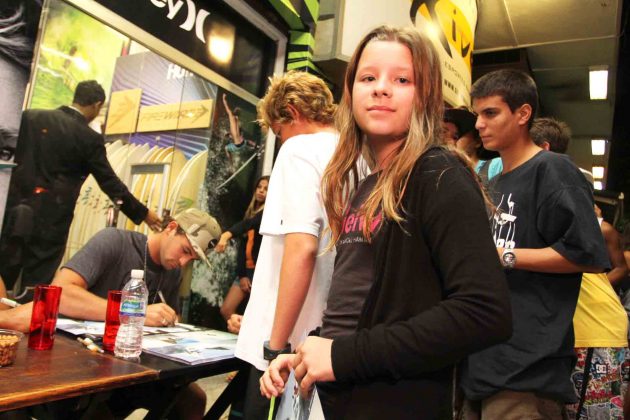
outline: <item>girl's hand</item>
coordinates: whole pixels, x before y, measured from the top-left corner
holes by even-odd
[[[227,323],[227,327],[228,331],[234,334],[239,334],[240,330],[242,319],[243,316],[238,314],[232,314],[230,318],[228,319]]]
[[[297,349],[294,364],[296,379],[300,386],[300,392],[304,395],[309,393],[314,383],[319,381],[326,382],[335,380],[332,364],[331,355],[332,340],[318,337],[310,336]]]
[[[214,247],[214,251],[218,253],[223,253],[225,250],[229,240],[233,237],[232,236],[231,232],[227,231],[226,231],[221,234],[221,235],[219,240],[216,246]]]
[[[283,354],[272,360],[267,369],[259,381],[261,394],[267,398],[276,397],[284,392],[284,387],[288,378],[295,356],[294,354]]]

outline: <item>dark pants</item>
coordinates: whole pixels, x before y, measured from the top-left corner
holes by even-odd
[[[244,412],[243,418],[246,420],[267,420],[270,408],[270,400],[261,395],[259,381],[264,372],[260,371],[253,366],[251,366],[249,374],[245,399]],[[275,407],[276,411],[280,403],[280,397],[276,397]]]
[[[14,246],[19,246],[20,257],[18,261],[9,261],[4,257],[10,257],[11,253],[8,252],[0,257],[0,274],[4,280],[7,288],[12,289],[19,276],[22,271],[22,288],[39,284],[49,284],[53,279],[57,269],[59,267],[65,251],[65,242],[51,241],[41,238],[33,238],[27,242]]]
[[[63,257],[70,228],[72,222],[76,196],[60,187],[59,191],[36,194],[15,203],[16,199],[8,200],[7,209],[0,240],[0,272],[8,289],[13,288],[21,270],[22,278],[22,287],[33,286],[37,284],[49,284],[53,279],[56,271]]]

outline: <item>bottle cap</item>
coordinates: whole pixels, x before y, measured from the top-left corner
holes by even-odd
[[[144,275],[144,270],[137,269],[133,269],[132,271],[131,269],[131,278],[142,279],[143,279]]]

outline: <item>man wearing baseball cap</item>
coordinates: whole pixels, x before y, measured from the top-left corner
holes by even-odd
[[[148,237],[137,232],[108,228],[99,232],[62,267],[55,277],[52,283],[63,288],[60,304],[60,313],[69,317],[90,320],[105,320],[107,290],[121,290],[129,279],[131,269],[143,269],[149,294],[145,325],[152,326],[161,326],[172,325],[177,321],[177,312],[179,308],[178,293],[181,277],[180,269],[194,260],[199,259],[209,264],[205,253],[213,248],[220,236],[221,230],[215,219],[201,210],[191,208],[171,217],[165,218],[162,231],[158,233],[151,233]],[[162,302],[159,296],[160,291],[167,302]]]
[[[165,217],[160,233],[152,233],[147,236],[138,232],[108,228],[102,230],[90,239],[56,274],[52,284],[62,287],[59,313],[70,318],[105,321],[108,290],[121,290],[129,279],[131,269],[143,269],[149,294],[145,326],[171,326],[178,320],[179,298],[178,293],[181,280],[180,269],[197,259],[209,264],[206,253],[212,250],[221,235],[221,228],[214,218],[201,210],[190,208],[172,217]],[[119,393],[107,401],[107,408],[114,416],[123,418],[135,408],[149,408],[159,399],[156,395],[170,395],[181,388],[166,381],[157,384]],[[193,382],[184,386],[174,409],[182,418],[202,418],[205,410],[206,396],[202,389]],[[28,332],[32,302],[0,313],[0,327]],[[161,302],[160,291],[167,302]]]
[[[185,234],[198,257],[208,265],[210,265],[206,253],[214,248],[217,243],[221,233],[220,227],[214,218],[202,211],[194,208],[190,208],[176,215],[174,219]]]
[[[161,326],[172,325],[177,320],[178,292],[181,279],[180,269],[194,260],[199,259],[209,264],[206,253],[212,250],[221,234],[220,226],[213,217],[198,209],[190,208],[172,217],[166,217],[162,224],[162,231],[145,236],[141,233],[113,228],[106,228],[96,234],[57,272],[52,284],[63,287],[59,312],[66,316],[79,319],[103,321],[105,317],[108,290],[121,290],[129,279],[131,269],[143,269],[149,294],[145,324],[149,326]],[[27,331],[30,321],[29,316],[19,316],[21,311],[30,316],[31,304],[26,304],[0,315],[0,327]],[[159,292],[165,297],[166,302],[160,301]]]

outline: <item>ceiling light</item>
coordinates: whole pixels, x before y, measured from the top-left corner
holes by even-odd
[[[597,179],[603,179],[604,177],[604,167],[602,166],[593,166],[592,169],[592,173],[594,178]]]
[[[597,156],[601,155],[605,155],[606,151],[606,140],[602,139],[592,139],[591,142],[592,155]]]
[[[589,71],[589,80],[590,100],[605,100],[607,97],[608,71],[606,67],[592,67]]]
[[[597,190],[603,190],[603,185],[601,181],[594,181],[594,189]]]

